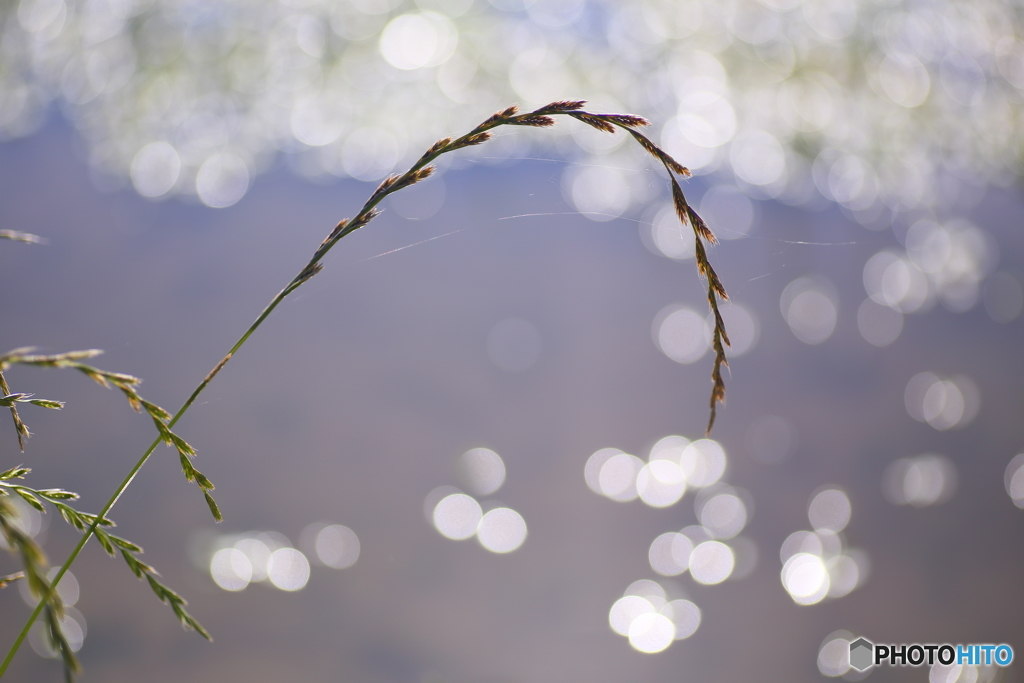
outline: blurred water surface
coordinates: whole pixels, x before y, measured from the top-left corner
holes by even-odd
[[[353,214],[384,175],[504,104],[586,96],[602,111],[626,108],[653,119],[656,138],[697,173],[685,192],[724,241],[709,254],[733,300],[722,312],[734,341],[727,401],[710,439],[704,439],[711,368],[706,298],[660,173],[619,139],[562,123],[553,131],[513,131],[464,155],[331,252],[324,271],[289,298],[224,370],[178,427],[214,483],[227,521],[215,526],[169,450],[159,450],[113,511],[121,534],[135,541],[216,638],[212,646],[185,632],[126,568],[91,545],[72,569],[80,594],[70,615],[82,641],[83,680],[320,681],[808,680],[849,674],[842,643],[862,635],[876,642],[1008,643],[1020,650],[1022,484],[1024,209],[1019,190],[1020,9],[1011,3],[668,3],[392,1],[186,4],[24,0],[4,6],[0,50],[0,227],[43,235],[45,246],[1,241],[0,347],[105,348],[98,366],[143,376],[142,395],[175,409],[340,219]],[[32,466],[31,484],[79,490],[84,510],[97,510],[152,438],[150,427],[115,395],[76,375],[16,368],[7,373],[12,389],[68,401],[64,411],[23,410],[34,435],[22,456],[10,427],[0,428],[4,462]],[[1013,681],[1017,668],[949,670],[875,669],[876,680]],[[24,647],[9,674],[12,680],[58,680],[59,666]],[[29,609],[16,590],[0,591],[0,642],[11,643]],[[25,516],[57,563],[75,540],[57,520]]]

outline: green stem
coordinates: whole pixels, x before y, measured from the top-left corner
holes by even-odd
[[[218,364],[209,373],[167,423],[169,428],[175,425],[211,381],[285,297],[309,278],[321,259],[338,240],[354,231],[357,227],[350,228],[340,223],[337,230],[315,253],[312,259],[292,280],[288,285],[277,294]],[[158,446],[162,440],[159,436],[147,449],[100,511],[96,520],[88,527],[75,547],[52,580],[50,590],[55,590],[58,583],[74,562],[92,535],[100,520],[105,519],[110,511]],[[0,666],[0,679],[4,675],[45,605],[48,595],[40,599]],[[358,225],[392,190],[382,192],[368,200],[354,219],[348,225]],[[410,175],[426,165],[442,152],[431,155],[426,155],[404,175]]]
[[[603,117],[580,111],[583,102],[558,102],[526,114],[516,115],[516,108],[510,108],[488,119],[468,133],[458,138],[439,141],[404,174],[386,181],[371,196],[352,220],[340,222],[316,250],[307,265],[276,295],[225,356],[209,373],[167,423],[168,428],[173,427],[189,408],[204,389],[285,297],[321,270],[320,261],[339,240],[368,223],[376,214],[373,209],[388,195],[426,177],[430,172],[419,173],[442,154],[480,143],[487,139],[486,131],[503,125],[548,126],[553,122],[547,117],[554,115],[569,115],[607,132],[613,132],[613,125],[630,133],[648,151],[662,161],[671,178],[673,171],[689,175],[687,170],[679,165],[646,138],[632,129],[637,125],[647,125],[637,117],[620,117],[608,116],[604,124],[595,125],[595,120]],[[100,521],[105,518],[163,439],[158,437],[148,448],[101,510],[52,580],[49,588],[52,592],[93,534]],[[44,595],[30,616],[0,667],[1,679],[45,605],[49,595]],[[714,417],[715,393],[712,399],[712,421]]]

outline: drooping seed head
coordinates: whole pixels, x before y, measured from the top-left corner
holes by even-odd
[[[537,110],[537,112],[552,113],[561,113],[573,111],[581,109],[586,104],[586,100],[565,100],[561,101],[555,101]]]
[[[472,146],[484,143],[492,137],[489,132],[484,131],[484,132],[477,133],[469,136],[460,142],[454,143],[450,149],[459,149],[465,147]]]
[[[604,132],[613,133],[615,132],[615,128],[612,124],[597,116],[581,112],[570,112],[569,115],[578,120],[596,129]]]
[[[700,216],[691,207],[687,206],[687,213],[691,224],[697,234],[698,234],[710,244],[717,244],[717,239],[713,233]]]
[[[601,116],[604,119],[613,122],[621,126],[629,128],[647,126],[651,125],[649,121],[641,117],[629,114],[609,114]]]
[[[537,127],[546,127],[553,126],[555,122],[551,117],[542,115],[528,115],[509,122],[510,124]]]
[[[513,105],[501,111],[494,113],[480,125],[486,126],[498,122],[504,121],[514,116],[518,113],[519,109],[517,105]]]

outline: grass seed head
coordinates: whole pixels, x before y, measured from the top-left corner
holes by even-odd
[[[508,122],[514,125],[519,125],[537,127],[549,127],[554,125],[555,121],[551,117],[543,115],[527,115]]]
[[[621,126],[629,128],[649,126],[650,122],[642,117],[628,114],[609,114],[601,116],[606,120],[613,122]]]
[[[570,112],[569,115],[578,120],[600,131],[611,133],[615,133],[615,126],[600,117],[583,112]]]
[[[627,129],[642,147],[650,154],[662,162],[665,167],[672,172],[684,177],[689,177],[692,175],[689,169],[678,163],[673,157],[656,145],[649,139],[645,136],[632,128]]]
[[[586,104],[586,100],[565,100],[553,102],[537,110],[537,112],[552,113],[564,113],[581,109]]]
[[[490,133],[486,131],[479,132],[470,134],[450,144],[450,145],[445,151],[451,151],[481,144],[487,141],[492,137]]]
[[[704,221],[690,206],[686,207],[688,217],[695,233],[712,245],[717,244],[718,240]]]
[[[446,137],[434,143],[427,151],[424,156],[436,154],[445,148],[452,141],[452,137]]]
[[[494,113],[483,122],[482,126],[488,126],[502,122],[516,115],[519,109],[517,105],[513,105],[501,111]]]
[[[371,199],[375,198],[386,192],[390,188],[399,180],[400,176],[399,175],[391,174],[383,181],[380,184],[372,194]]]

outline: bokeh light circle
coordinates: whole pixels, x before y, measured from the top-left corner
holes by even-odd
[[[833,334],[838,318],[838,306],[833,288],[823,280],[802,277],[791,282],[784,289],[780,298],[782,314],[794,335],[802,342],[812,345],[817,345],[827,340]]]
[[[633,648],[641,652],[650,654],[664,651],[675,639],[676,634],[674,624],[669,618],[662,614],[650,612],[639,615],[631,622],[628,632],[629,643]]]
[[[704,499],[698,499],[697,514],[701,524],[714,539],[731,539],[740,533],[746,525],[748,518],[748,511],[746,506],[739,496],[728,489],[714,494]]]
[[[685,447],[680,455],[679,462],[689,485],[696,487],[707,487],[719,481],[725,472],[727,464],[726,454],[720,443],[712,439],[698,439]]]
[[[834,488],[829,488],[819,492],[813,496],[808,507],[808,516],[812,526],[816,530],[828,530],[834,532],[838,532],[845,528],[850,520],[852,509],[850,501],[846,493],[840,489]]]
[[[642,226],[650,231],[650,242],[655,253],[679,261],[687,260],[693,258],[695,254],[695,238],[690,227],[681,223],[676,212],[674,205],[670,202],[666,202],[655,215],[649,226]]]
[[[67,607],[74,606],[80,598],[80,584],[70,570],[65,572],[56,588],[56,592],[62,604]],[[40,596],[33,594],[28,581],[17,581],[18,591],[25,604],[33,608],[38,604]],[[45,573],[46,579],[52,582],[60,567],[50,567]]]
[[[728,300],[720,305],[720,313],[728,334],[731,344],[728,348],[727,353],[730,359],[738,357],[747,353],[755,346],[759,336],[759,325],[753,312],[746,307]],[[709,348],[713,348],[713,343],[715,324],[714,312],[706,315],[704,328],[705,340]]]
[[[782,570],[782,584],[796,604],[809,605],[818,603],[827,596],[830,585],[830,579],[828,571],[822,558],[817,555],[802,552],[795,554],[786,561]]]
[[[458,42],[458,31],[450,20],[441,14],[433,12],[403,14],[391,20],[381,33],[379,45],[380,51],[387,62],[398,69],[413,70],[442,64],[449,59],[454,52]]]
[[[706,541],[695,546],[690,556],[689,563],[690,574],[696,582],[707,585],[712,585],[720,583],[728,579],[735,566],[735,557],[731,548],[723,543],[716,541]]]
[[[210,574],[215,583],[221,588],[228,591],[239,591],[247,587],[250,582],[252,574],[252,566],[244,553],[236,548],[224,548],[215,552],[210,562]]]
[[[675,640],[682,640],[692,636],[699,628],[702,616],[699,607],[691,601],[683,599],[678,599],[668,602],[661,612],[672,621],[675,628]]]
[[[324,565],[337,569],[343,569],[353,566],[359,558],[361,548],[359,540],[354,531],[343,525],[335,524],[324,527],[316,534],[314,543],[316,555]]]
[[[874,346],[883,347],[890,345],[900,336],[904,325],[904,317],[901,312],[890,307],[881,305],[869,298],[864,300],[858,309],[857,316],[858,329],[864,339]]]
[[[573,204],[585,217],[598,222],[610,221],[624,214],[632,203],[632,196],[628,182],[622,171],[616,168],[601,166],[589,166],[578,169],[569,169],[566,178],[566,194]]]
[[[662,310],[655,319],[653,333],[656,345],[669,358],[681,364],[691,364],[701,359],[709,348],[705,333],[705,317],[690,308],[681,306],[672,306]]]
[[[591,455],[588,459],[584,467],[584,478],[587,485],[590,490],[600,495],[604,495],[604,491],[601,487],[599,478],[601,470],[605,462],[615,455],[623,453],[620,449],[614,448],[602,448]]]
[[[456,475],[462,485],[473,494],[484,496],[492,494],[498,490],[504,482],[506,474],[505,466],[502,459],[495,451],[485,448],[473,448],[462,454],[456,461]]]
[[[1024,509],[1024,452],[1015,456],[1010,462],[1005,470],[1004,483],[1007,492],[1011,499],[1018,508]]]
[[[901,458],[890,464],[883,475],[883,492],[889,501],[898,505],[911,505],[917,507],[924,507],[941,503],[947,501],[955,492],[958,480],[956,467],[950,459],[944,456],[933,454],[927,454],[912,458]]]
[[[483,547],[492,552],[501,554],[511,552],[519,548],[525,540],[527,535],[527,527],[525,521],[519,513],[509,508],[500,507],[491,510],[482,516],[477,529],[477,539]]]
[[[722,184],[710,187],[700,200],[699,213],[718,238],[725,240],[739,239],[748,236],[754,227],[755,219],[755,210],[752,202],[747,196],[734,186]],[[694,241],[692,231],[688,227],[690,241]]]
[[[668,460],[653,460],[644,465],[637,474],[636,487],[640,499],[649,506],[659,508],[671,506],[678,502],[686,492],[686,478],[680,466],[675,462]]]
[[[480,505],[474,498],[465,494],[457,493],[446,496],[436,504],[433,514],[433,523],[438,532],[447,538],[454,540],[464,540],[473,536],[476,532],[480,521],[483,515]]]
[[[904,395],[905,403],[908,412],[915,420],[926,423],[940,431],[966,426],[975,418],[980,408],[980,392],[972,379],[965,375],[945,379],[931,372],[922,372],[909,379]]]
[[[638,458],[629,454],[619,453],[608,459],[601,467],[598,479],[600,489],[603,495],[618,502],[628,502],[634,500],[638,497],[637,485],[637,476],[645,464]]]
[[[820,647],[817,663],[820,672],[824,675],[830,677],[837,677],[842,676],[850,670],[849,656],[850,652],[850,643],[855,639],[846,632],[836,632],[827,637]]]
[[[246,164],[236,155],[225,152],[210,156],[200,167],[195,180],[197,194],[202,202],[212,208],[226,208],[238,202],[248,190],[250,174]]]
[[[686,535],[676,532],[667,532],[656,537],[649,548],[648,557],[651,568],[657,573],[663,576],[674,576],[679,575],[687,571],[689,567],[689,559],[693,549],[693,543]]]
[[[262,539],[252,536],[247,536],[236,541],[233,547],[245,554],[251,566],[251,581],[260,582],[268,579],[268,566],[271,554],[276,548],[272,548]]]
[[[181,160],[175,148],[168,143],[162,141],[148,144],[138,151],[132,161],[130,172],[133,185],[138,193],[144,196],[153,198],[161,196],[171,191],[178,180],[181,167]]]
[[[87,632],[87,624],[84,616],[79,610],[69,606],[64,608],[63,614],[57,618],[61,632],[72,652],[78,652],[82,648]],[[60,658],[61,654],[53,647],[46,623],[41,620],[34,624],[29,632],[28,641],[33,651],[39,656],[50,659]]]
[[[285,591],[292,592],[300,590],[306,586],[310,576],[310,565],[304,554],[296,548],[279,548],[272,553],[268,562],[267,572],[269,581],[276,587]]]
[[[634,595],[627,595],[615,601],[609,611],[609,624],[614,632],[623,636],[628,636],[630,627],[635,619],[644,614],[656,612],[653,606],[646,598]]]

